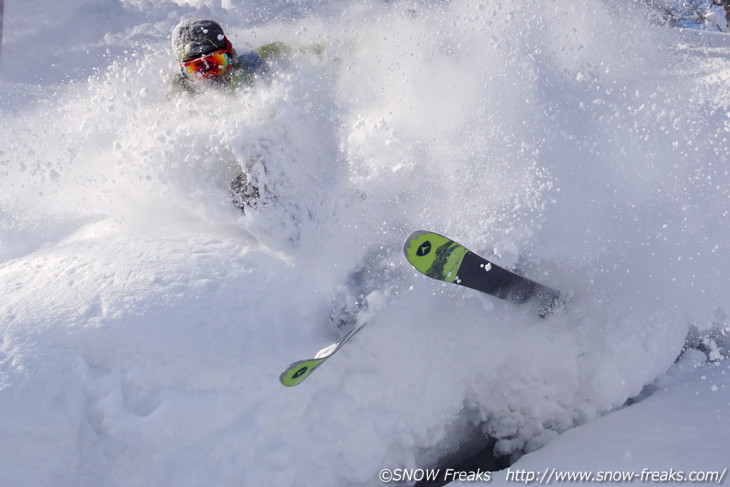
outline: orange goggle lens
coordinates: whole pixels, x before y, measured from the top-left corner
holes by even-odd
[[[211,77],[219,77],[226,73],[230,67],[231,63],[230,51],[226,50],[219,50],[204,56],[181,63],[182,73],[187,78],[193,80],[205,79]]]

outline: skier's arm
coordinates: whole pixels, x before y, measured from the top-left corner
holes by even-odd
[[[268,63],[289,58],[294,50],[283,42],[274,42],[263,45],[253,50],[264,62]]]
[[[321,55],[324,51],[325,45],[321,43],[303,47],[293,48],[287,44],[282,42],[275,42],[263,45],[253,50],[267,64],[278,61],[287,60],[291,58],[294,54],[313,55]]]

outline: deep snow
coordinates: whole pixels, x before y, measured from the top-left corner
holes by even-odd
[[[729,371],[727,362],[707,364],[705,355],[693,350],[654,383],[652,395],[640,402],[578,427],[567,432],[537,452],[526,455],[506,470],[494,474],[493,485],[509,484],[508,475],[514,480],[519,474],[528,479],[531,472],[539,479],[545,472],[554,474],[586,473],[597,479],[599,475],[613,479],[615,483],[625,483],[619,480],[631,474],[632,482],[656,483],[664,477],[666,483],[682,483],[677,480],[680,474],[685,481],[692,475],[701,480],[710,478],[704,475],[718,474],[712,481],[694,483],[723,484],[728,477],[727,444],[726,432],[730,429],[730,419],[727,413],[730,402]],[[575,481],[566,483],[580,484],[585,482]]]
[[[0,486],[265,485],[377,485],[381,468],[429,467],[451,458],[461,444],[493,441],[495,454],[515,459],[526,468],[656,467],[725,468],[717,451],[726,450],[727,374],[717,372],[683,375],[672,367],[691,325],[703,330],[728,326],[728,163],[730,47],[725,37],[651,26],[636,12],[610,2],[544,1],[540,10],[503,1],[417,2],[257,1],[46,0],[6,3],[0,95],[0,317]],[[167,100],[167,86],[174,69],[168,35],[181,17],[204,16],[219,19],[239,50],[279,39],[297,46],[326,45],[322,55],[299,55],[268,81],[236,93]],[[448,234],[496,262],[569,293],[571,304],[561,313],[543,320],[516,306],[418,276],[402,259],[401,242],[420,227]],[[338,339],[327,318],[332,310],[359,299],[350,291],[357,270],[366,275],[369,326],[304,383],[289,390],[276,381],[281,369]],[[225,198],[228,181],[250,161],[267,190],[259,207],[242,218]],[[681,427],[684,418],[704,418],[695,438]],[[656,390],[649,398],[601,418],[634,397]],[[640,448],[624,444],[638,432],[648,442]],[[677,437],[696,457],[663,440]],[[643,418],[654,418],[668,429],[659,431]]]

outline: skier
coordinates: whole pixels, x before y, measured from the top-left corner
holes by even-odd
[[[221,27],[216,21],[196,18],[181,21],[172,31],[172,48],[180,67],[180,71],[173,80],[170,96],[175,96],[185,92],[195,95],[210,89],[235,89],[239,87],[251,85],[255,79],[269,72],[273,64],[288,57],[291,50],[286,44],[279,42],[271,43],[238,55]],[[260,194],[258,187],[251,182],[245,172],[241,172],[230,184],[229,195],[231,202],[242,211],[248,207],[255,207]]]
[[[250,85],[256,77],[267,73],[275,61],[284,59],[289,55],[291,50],[286,44],[279,42],[270,43],[238,55],[221,27],[216,21],[205,19],[188,19],[180,22],[172,31],[172,48],[180,67],[180,72],[174,80],[173,92],[186,91],[195,94],[212,87],[236,88],[245,85]]]

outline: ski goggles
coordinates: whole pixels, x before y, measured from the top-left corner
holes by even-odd
[[[212,77],[219,77],[226,73],[231,65],[231,52],[227,49],[222,49],[203,56],[180,63],[181,67],[182,73],[187,79],[194,80],[206,79]]]

